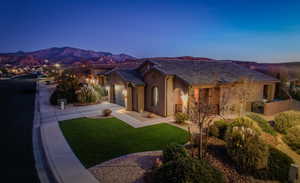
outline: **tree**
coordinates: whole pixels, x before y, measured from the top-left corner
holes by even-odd
[[[198,146],[198,155],[200,159],[204,158],[207,151],[209,128],[217,117],[221,118],[225,120],[225,116],[227,112],[231,112],[235,109],[230,105],[230,101],[233,96],[237,96],[238,100],[240,106],[239,115],[245,115],[245,107],[247,102],[251,99],[254,94],[253,89],[254,91],[253,82],[249,79],[240,79],[240,80],[227,87],[225,92],[220,96],[220,105],[218,106],[220,112],[215,113],[216,105],[203,100],[198,100],[193,96],[190,97],[189,115],[189,119],[198,126],[199,133],[195,139]],[[216,83],[216,88],[221,86],[217,83]]]

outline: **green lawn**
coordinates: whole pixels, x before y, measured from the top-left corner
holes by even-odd
[[[163,148],[168,144],[172,142],[183,144],[187,141],[188,135],[186,131],[168,124],[159,124],[136,129],[130,126],[118,119],[114,118],[101,119],[79,118],[61,122],[60,126],[66,139],[73,150],[82,163],[87,168],[107,160],[118,157],[122,155],[130,153],[154,150],[159,150]]]

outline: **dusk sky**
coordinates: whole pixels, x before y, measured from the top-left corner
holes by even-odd
[[[186,1],[172,0],[167,1],[143,0],[132,1],[126,0],[71,0],[1,0],[0,11],[0,52],[30,51],[52,47],[68,46],[99,51],[106,51],[114,53],[124,53],[139,57],[176,56],[190,55],[220,59],[230,59],[251,60],[265,62],[300,61],[300,0],[293,0],[223,0],[205,0]]]

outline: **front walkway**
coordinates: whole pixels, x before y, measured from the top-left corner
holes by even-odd
[[[160,123],[172,122],[174,118],[168,118],[158,117],[151,119],[145,119],[145,121],[141,121],[137,118],[124,112],[124,108],[115,104],[105,103],[87,106],[79,106],[67,105],[64,110],[60,110],[58,107],[50,105],[49,99],[54,87],[42,83],[38,83],[38,93],[40,117],[41,131],[41,139],[47,158],[48,163],[57,182],[70,183],[68,182],[77,183],[97,183],[98,181],[81,163],[79,159],[75,155],[65,139],[59,127],[59,121],[83,117],[90,117],[102,115],[102,111],[105,109],[111,109],[113,116],[125,122],[135,128],[137,128]]]

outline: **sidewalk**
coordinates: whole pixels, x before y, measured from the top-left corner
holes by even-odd
[[[53,89],[48,85],[39,83],[38,99],[39,103],[40,119],[41,139],[47,158],[48,163],[57,182],[60,183],[98,183],[98,180],[82,165],[80,161],[75,155],[65,139],[59,127],[59,121],[82,117],[97,116],[102,115],[102,111],[105,109],[111,109],[113,116],[125,122],[135,128],[173,121],[173,118],[160,118],[146,122],[141,121],[129,115],[119,112],[119,111],[125,108],[118,105],[109,103],[104,103],[88,106],[77,106],[67,105],[65,110],[61,110],[57,107],[50,105],[49,98]]]
[[[46,156],[46,158],[56,182],[61,183],[98,183],[98,181],[81,163],[75,155],[69,146],[64,137],[60,129],[58,124],[59,120],[67,119],[81,116],[77,111],[70,114],[71,110],[64,115],[56,108],[50,105],[49,101],[49,97],[51,92],[45,85],[38,83],[40,87],[37,95],[39,103],[40,119],[40,125],[41,139]]]

